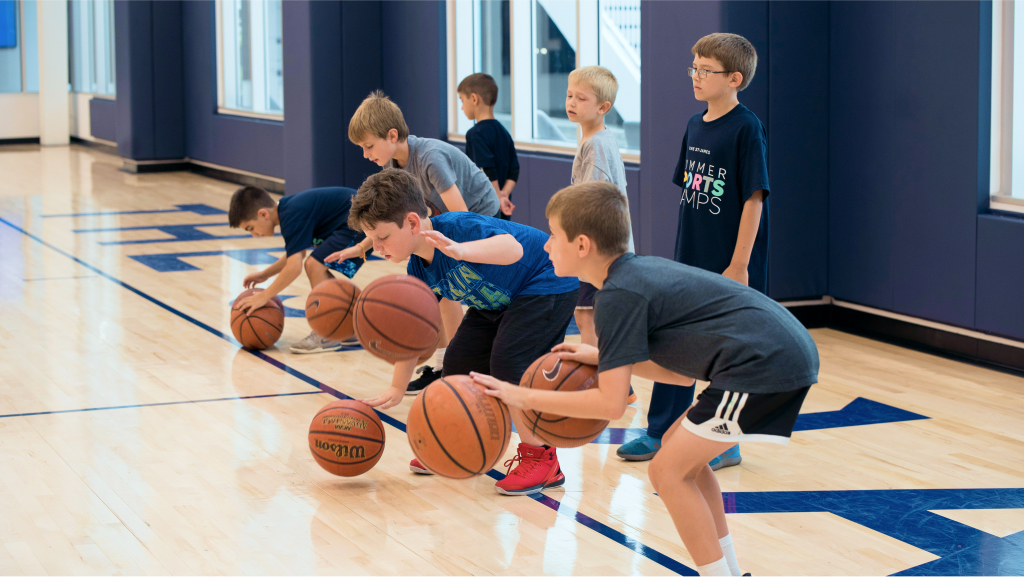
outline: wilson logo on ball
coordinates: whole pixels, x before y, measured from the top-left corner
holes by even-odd
[[[365,448],[361,446],[352,446],[341,444],[327,442],[316,439],[315,444],[316,448],[333,453],[339,458],[365,458]]]
[[[335,430],[351,430],[354,428],[365,430],[367,429],[367,424],[365,420],[344,416],[327,416],[322,419],[322,425],[334,425]]]

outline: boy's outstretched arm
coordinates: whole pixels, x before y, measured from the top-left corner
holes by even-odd
[[[575,392],[546,391],[524,388],[499,380],[487,375],[471,373],[474,381],[488,388],[487,394],[498,398],[510,407],[521,410],[526,409],[571,417],[610,420],[620,419],[625,412],[632,369],[632,364],[599,373],[599,388]]]
[[[274,297],[286,288],[301,274],[306,253],[304,250],[284,259],[284,264],[274,281],[267,289],[238,301],[239,308],[247,313],[251,310],[258,309],[265,305]],[[278,265],[281,261],[267,268],[268,271]]]
[[[288,256],[281,256],[275,263],[260,271],[248,274],[243,281],[243,288],[250,289],[276,275],[284,268]]]
[[[455,260],[485,264],[502,265],[510,265],[519,261],[523,255],[523,246],[510,234],[502,234],[484,239],[460,243],[447,238],[437,230],[429,230],[419,233],[424,236],[429,244]]]
[[[454,184],[445,190],[439,193],[441,198],[449,212],[464,211],[469,211],[468,207],[466,204],[463,196],[459,190],[457,185]]]
[[[378,396],[367,399],[359,399],[364,403],[371,407],[378,407],[383,410],[391,408],[399,404],[403,398],[414,373],[419,360],[415,357],[408,360],[395,362],[392,379],[391,386]]]
[[[748,267],[751,253],[757,234],[762,210],[763,198],[763,189],[754,192],[744,205],[741,217],[737,241],[731,263],[722,275],[748,286]]]

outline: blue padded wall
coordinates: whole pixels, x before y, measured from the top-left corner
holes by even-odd
[[[978,216],[976,325],[979,330],[1017,339],[1024,340],[1024,300],[1021,296],[1024,289],[1024,219],[989,215]]]

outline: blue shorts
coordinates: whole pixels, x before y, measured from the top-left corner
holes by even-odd
[[[311,258],[331,269],[339,272],[349,278],[353,277],[365,261],[361,258],[350,259],[331,263],[325,262],[325,258],[334,253],[353,246],[360,241],[366,238],[364,234],[347,228],[342,228],[333,233],[321,243],[313,248]]]

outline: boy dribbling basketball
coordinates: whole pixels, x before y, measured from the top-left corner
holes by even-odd
[[[578,297],[579,284],[577,278],[559,278],[542,249],[548,235],[531,227],[469,212],[447,212],[427,219],[427,206],[415,178],[403,169],[387,168],[365,180],[354,199],[350,214],[350,226],[364,231],[379,255],[395,263],[409,259],[407,273],[425,282],[438,298],[467,303],[470,308],[454,335],[443,335],[439,347],[447,346],[441,373],[445,376],[477,372],[516,382],[535,359],[563,340]],[[527,495],[565,483],[555,450],[528,433],[519,420],[520,443],[517,456],[505,464],[519,464],[495,485],[497,492],[508,495]],[[402,401],[417,363],[415,358],[395,363],[391,387],[373,399],[364,400],[368,405],[388,409]],[[429,473],[415,458],[409,466],[416,473]]]
[[[787,444],[801,406],[810,386],[816,382],[819,363],[816,346],[807,331],[786,309],[759,292],[716,274],[657,257],[644,257],[627,252],[628,220],[623,195],[611,183],[591,182],[562,189],[550,200],[546,212],[552,234],[545,247],[559,276],[577,276],[599,288],[595,301],[595,323],[599,346],[562,344],[554,348],[565,358],[599,366],[599,388],[570,393],[523,389],[484,375],[472,375],[517,413],[524,408],[572,417],[619,419],[626,409],[626,394],[632,374],[665,383],[687,387],[694,378],[711,382],[694,404],[669,430],[649,469],[650,480],[667,508],[701,575],[740,575],[725,516],[720,488],[708,461],[741,440]]]

